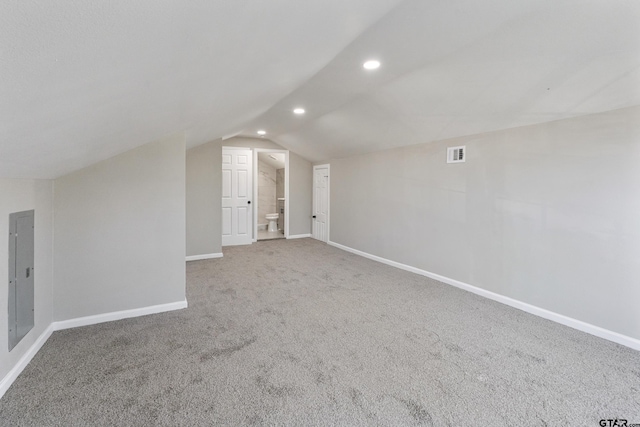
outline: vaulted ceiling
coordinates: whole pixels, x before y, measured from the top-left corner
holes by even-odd
[[[114,0],[110,2],[25,0],[0,2],[0,177],[29,178],[53,178],[176,132],[186,132],[188,148],[229,135],[255,136],[258,129],[266,130],[267,137],[313,161],[566,118],[640,104],[640,3],[636,0],[274,0]],[[362,63],[375,58],[383,64],[376,70],[363,70]],[[293,115],[292,108],[305,107],[305,115]]]

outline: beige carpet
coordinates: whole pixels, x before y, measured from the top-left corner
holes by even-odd
[[[623,418],[640,423],[640,353],[542,319],[443,284],[341,251],[309,239],[259,242],[249,247],[225,248],[224,258],[187,263],[188,309],[53,333],[51,338],[0,401],[0,425],[9,426],[242,425],[350,426],[371,425],[496,426],[598,426],[601,418]]]

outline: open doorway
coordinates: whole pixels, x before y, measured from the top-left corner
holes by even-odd
[[[289,200],[289,152],[285,150],[265,149],[254,149],[254,199],[256,203],[254,214],[254,241],[280,239],[288,237],[289,212],[288,208]]]

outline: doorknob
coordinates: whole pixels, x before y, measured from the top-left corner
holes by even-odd
[[[249,204],[251,204],[251,201],[246,202]]]
[[[311,217],[315,219],[316,217],[316,215],[314,215]]]

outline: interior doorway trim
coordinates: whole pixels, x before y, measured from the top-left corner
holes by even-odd
[[[330,164],[319,164],[313,166],[312,197],[312,230],[311,237],[322,241],[326,243],[330,242],[330,190],[331,186],[330,169]],[[317,196],[316,184],[317,176],[317,169],[326,169],[327,186],[326,197],[326,217],[325,221],[326,231],[326,239],[323,239],[317,228],[316,219],[316,215],[318,215]]]
[[[255,208],[253,211],[254,222],[253,231],[253,242],[257,242],[258,232],[258,208],[259,204],[258,195],[258,153],[285,153],[285,189],[284,193],[285,200],[284,235],[287,240],[289,237],[289,218],[290,204],[291,204],[289,192],[290,173],[289,150],[281,149],[276,149],[255,148],[253,151],[253,197],[255,201]]]

